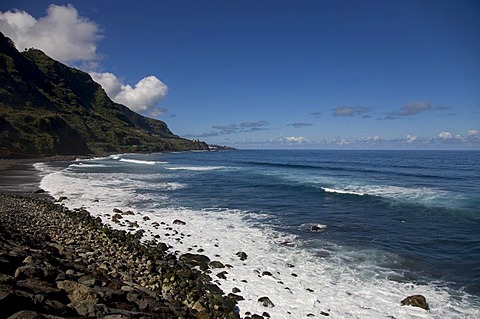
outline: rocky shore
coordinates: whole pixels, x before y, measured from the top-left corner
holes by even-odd
[[[0,191],[5,193],[0,193],[0,318],[198,318],[202,319],[227,318],[263,319],[277,316],[269,311],[279,307],[274,298],[275,304],[263,294],[252,299],[261,306],[256,309],[261,315],[238,309],[237,302],[243,303],[244,287],[221,290],[219,279],[224,279],[231,265],[210,259],[203,255],[203,249],[188,249],[188,253],[181,255],[179,251],[171,252],[163,242],[169,234],[152,236],[137,225],[118,230],[102,223],[99,217],[94,218],[84,209],[69,210],[61,204],[62,197],[55,202],[53,198],[38,188],[39,177],[28,162],[0,161]],[[114,228],[118,223],[136,224],[125,219],[134,213],[113,208],[113,216],[108,215]],[[401,300],[401,305],[410,305],[428,310],[429,306],[424,296],[414,295]],[[250,259],[245,252],[236,250],[235,257],[244,262]],[[272,272],[255,270],[259,278],[273,278]],[[318,317],[330,316],[329,311],[319,311]],[[183,221],[175,219],[172,224],[186,225]],[[143,220],[152,222],[148,216],[143,216]],[[315,317],[314,311],[306,317]],[[149,237],[153,241],[144,241]]]
[[[84,210],[71,211],[47,199],[41,199],[9,194],[0,194],[0,312],[4,318],[55,318],[59,317],[128,318],[240,318],[236,304],[238,296],[232,293],[226,295],[213,283],[209,273],[209,257],[193,254],[186,254],[179,257],[169,253],[166,245],[155,242],[141,242],[142,231],[132,234],[112,229]],[[251,318],[263,318],[256,314]]]

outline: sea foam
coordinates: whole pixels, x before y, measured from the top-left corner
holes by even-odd
[[[432,285],[417,285],[412,283],[390,280],[378,275],[383,271],[368,259],[375,255],[366,255],[363,263],[352,264],[353,255],[337,245],[326,254],[318,255],[316,250],[298,248],[306,246],[294,236],[279,232],[257,221],[263,216],[246,211],[227,209],[210,209],[194,210],[182,207],[161,207],[160,202],[169,200],[168,185],[159,185],[166,189],[162,195],[140,194],[135,189],[153,186],[141,181],[141,177],[130,174],[91,174],[75,173],[64,171],[50,172],[42,179],[41,186],[54,197],[68,196],[63,203],[70,208],[84,207],[107,223],[118,229],[128,229],[127,225],[114,224],[108,215],[116,208],[135,211],[135,215],[126,217],[129,221],[135,221],[146,231],[144,239],[153,239],[155,235],[160,235],[160,240],[172,246],[171,250],[179,254],[189,252],[202,253],[234,268],[212,270],[211,276],[225,293],[231,292],[233,288],[239,288],[245,300],[238,302],[242,318],[246,311],[261,314],[266,311],[273,318],[305,318],[311,314],[317,317],[327,314],[333,318],[384,318],[388,317],[403,318],[478,318],[480,310],[472,308],[465,299],[451,297],[447,289]],[[424,294],[430,306],[430,311],[408,306],[400,307],[400,300],[411,294]],[[267,309],[258,302],[258,298],[268,296],[275,306]],[[248,256],[246,260],[240,260],[237,252],[245,252]],[[222,271],[227,271],[226,279],[221,279],[215,275]],[[172,224],[176,219],[184,220],[186,225]],[[165,223],[164,227],[154,228],[154,222]],[[148,221],[143,220],[145,216],[150,217]]]
[[[120,158],[119,161],[124,162],[136,164],[150,165],[161,164],[163,164],[167,162],[152,161],[142,160],[130,159],[124,158]]]

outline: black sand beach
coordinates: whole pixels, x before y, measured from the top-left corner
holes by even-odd
[[[33,166],[33,163],[10,160],[0,160],[0,191],[4,193],[12,193],[24,195],[30,195],[35,194],[34,192],[39,190],[40,176]]]

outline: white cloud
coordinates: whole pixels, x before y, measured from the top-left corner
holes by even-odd
[[[114,74],[106,72],[105,73],[91,72],[89,73],[95,81],[102,85],[108,96],[114,101],[124,105],[137,112],[143,112],[153,107],[162,99],[167,95],[168,87],[155,76],[149,76],[142,79],[133,87],[128,84],[123,84]]]
[[[296,136],[291,136],[289,137],[280,137],[278,141],[281,143],[298,144],[306,143],[310,141],[305,137],[301,136],[295,137]]]
[[[407,135],[407,140],[406,138],[407,143],[411,143],[415,141],[416,139],[417,141],[417,137],[412,135]]]
[[[368,143],[373,142],[377,142],[381,140],[380,136],[376,135],[375,136],[367,137],[360,139],[359,141]]]
[[[90,76],[92,77],[94,81],[100,84],[106,92],[109,97],[113,99],[121,90],[122,85],[123,85],[120,81],[114,74],[107,72],[102,73],[94,72],[89,72]]]
[[[469,136],[473,136],[480,135],[480,130],[472,129],[470,130],[468,130],[467,135]]]
[[[450,139],[452,138],[452,134],[450,132],[446,131],[439,133],[438,137],[442,139]]]
[[[111,99],[116,102],[124,105],[137,112],[143,112],[155,106],[167,93],[167,86],[156,77],[152,76],[145,77],[133,86],[124,83],[115,75],[109,72],[101,73],[93,72],[100,57],[97,51],[97,43],[102,37],[100,27],[94,22],[85,17],[79,15],[78,11],[71,5],[56,5],[52,4],[48,8],[46,16],[37,19],[24,11],[12,11],[0,12],[0,28],[5,35],[13,40],[20,51],[33,47],[41,50],[51,57],[64,63],[81,64],[81,68],[88,70],[93,79],[101,84]]]
[[[100,28],[95,22],[91,21],[85,17],[79,16],[78,11],[71,5],[62,6],[53,4],[48,7],[46,16],[36,19],[28,13],[24,11],[12,11],[0,12],[0,28],[4,34],[15,42],[17,49],[22,50],[33,47],[41,50],[51,57],[64,63],[77,61],[90,62],[99,59],[97,52],[97,43],[102,37]]]
[[[337,143],[338,145],[345,146],[350,144],[352,143],[348,140],[344,139],[340,140],[338,140]]]

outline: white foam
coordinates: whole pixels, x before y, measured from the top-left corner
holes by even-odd
[[[363,196],[364,194],[359,192],[347,190],[336,189],[330,188],[321,188],[326,192],[342,194],[347,194]]]
[[[273,318],[306,318],[309,313],[322,318],[321,312],[329,314],[331,318],[385,318],[389,316],[397,318],[479,318],[480,310],[461,298],[451,298],[446,289],[432,285],[418,285],[388,280],[370,260],[375,259],[375,251],[346,251],[336,245],[327,255],[317,256],[315,250],[302,249],[297,237],[254,225],[258,215],[243,211],[222,209],[193,210],[180,207],[174,208],[156,205],[169,198],[159,199],[149,194],[136,194],[135,188],[144,185],[127,174],[70,174],[64,171],[49,174],[42,181],[42,187],[56,197],[67,196],[66,205],[71,208],[85,206],[93,215],[101,217],[103,221],[118,229],[129,229],[126,220],[136,223],[146,231],[144,239],[153,239],[156,234],[161,236],[160,240],[172,246],[172,251],[197,253],[199,249],[213,260],[217,260],[234,267],[213,270],[211,276],[225,293],[231,292],[234,287],[242,290],[238,294],[246,299],[239,302],[240,313],[243,318],[246,311],[261,314],[265,311]],[[428,312],[418,308],[400,305],[401,299],[413,294],[425,295],[431,308]],[[112,215],[113,207],[125,210],[133,210],[136,215],[123,217],[121,225],[112,222],[108,214]],[[274,304],[274,308],[265,308],[256,301],[262,296],[268,296]],[[227,271],[226,280],[215,277],[220,271]],[[235,254],[244,251],[249,257],[243,261]],[[186,221],[185,225],[172,224],[175,219]],[[364,254],[363,262],[351,262],[359,260],[358,254]],[[165,224],[155,228],[154,222]],[[132,204],[132,202],[142,203],[143,207]],[[150,220],[143,220],[146,215]]]
[[[152,161],[144,160],[128,159],[124,158],[120,158],[119,161],[122,162],[132,163],[137,164],[152,165],[159,164],[163,164],[167,162]]]
[[[77,164],[72,164],[68,166],[71,167],[76,167],[85,168],[102,167],[106,167],[106,165],[102,164],[95,164],[83,163],[81,162]]]
[[[311,176],[307,174],[282,174],[274,173],[274,175],[293,183],[303,183],[320,189],[325,192],[331,193],[356,195],[361,196],[370,195],[394,200],[404,202],[417,203],[429,206],[443,206],[450,207],[456,203],[451,199],[458,199],[458,196],[452,194],[447,191],[441,189],[429,187],[407,187],[392,185],[384,185],[373,182],[368,183],[355,181],[355,180],[338,177],[333,178],[320,176]],[[263,174],[270,175],[269,171]]]
[[[55,169],[50,167],[50,166],[43,162],[38,162],[40,163],[36,163],[33,165],[36,170],[40,172],[41,175],[47,175],[49,174],[58,171]]]
[[[180,170],[199,171],[208,171],[224,169],[226,167],[218,166],[179,166],[175,167],[166,167],[167,169],[172,170]]]

